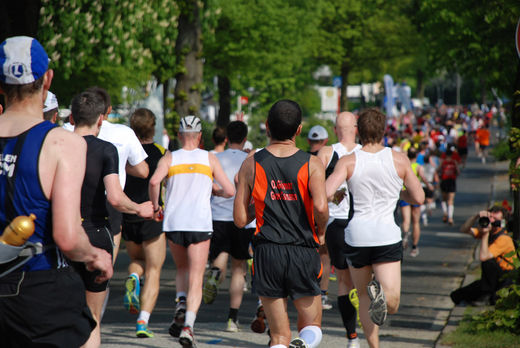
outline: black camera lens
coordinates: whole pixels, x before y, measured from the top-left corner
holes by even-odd
[[[478,221],[479,226],[483,228],[488,227],[489,223],[490,225],[490,220],[489,218],[484,216],[485,217],[480,217]]]

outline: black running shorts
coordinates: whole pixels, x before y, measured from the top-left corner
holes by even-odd
[[[446,180],[441,180],[440,186],[441,192],[447,193],[451,193],[456,192],[456,180],[454,179],[444,179]]]
[[[107,209],[108,213],[108,218],[110,230],[114,236],[119,234],[121,231],[122,217],[122,213],[118,211],[107,201],[106,204]]]
[[[96,247],[107,251],[111,255],[113,256],[113,247],[114,247],[112,235],[106,226],[100,227],[94,227],[88,226],[84,223],[83,225],[88,236],[91,244]],[[108,285],[108,280],[99,284],[95,280],[100,273],[100,271],[88,271],[86,268],[84,263],[72,262],[74,267],[83,280],[87,291],[94,292],[100,292],[105,291]]]
[[[86,342],[96,324],[86,303],[84,285],[78,274],[70,267],[65,268],[21,273],[16,271],[0,279],[0,334],[2,347],[57,347],[64,348],[81,346]]]
[[[154,220],[132,221],[128,221],[123,218],[122,229],[122,238],[127,241],[131,241],[137,244],[142,244],[143,241],[147,241],[152,239],[158,236],[162,233],[162,222],[158,222]]]
[[[236,227],[233,221],[213,221],[213,234],[211,239],[209,259],[211,263],[221,252],[225,252],[231,255],[234,259],[241,260],[246,260],[251,258],[249,251],[249,245],[255,229],[251,228],[246,229],[244,228],[240,229]]]
[[[347,261],[350,267],[360,268],[378,263],[402,261],[403,255],[402,241],[390,245],[371,247],[354,247],[347,244],[346,251]]]
[[[426,187],[423,187],[423,190],[425,194],[425,198],[434,198],[434,191],[431,190]]]
[[[253,278],[257,295],[272,298],[285,298],[289,297],[295,300],[304,297],[321,295],[319,282],[321,278],[322,268],[320,257],[317,249],[299,246],[289,245],[282,245],[270,243],[260,243],[254,248]]]
[[[347,227],[349,220],[347,219],[334,219],[327,227],[325,238],[331,262],[334,267],[338,269],[344,269],[348,268],[345,252],[346,252],[345,233],[345,228]]]
[[[175,244],[181,245],[186,248],[191,244],[194,244],[208,240],[210,240],[213,232],[209,231],[204,232],[190,231],[174,231],[168,232],[166,234],[167,239],[168,239]]]

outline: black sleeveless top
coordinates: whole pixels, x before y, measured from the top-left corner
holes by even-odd
[[[264,149],[254,154],[255,166],[255,180],[252,194],[255,204],[257,225],[253,241],[254,245],[265,242],[280,244],[302,246],[315,248],[319,246],[317,235],[315,229],[313,201],[309,189],[309,161],[311,155],[300,150],[291,156],[282,158],[274,156],[268,150]]]

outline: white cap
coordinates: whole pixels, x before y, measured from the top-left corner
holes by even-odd
[[[319,125],[315,125],[309,130],[308,137],[309,140],[323,140],[328,139],[328,133],[326,129],[323,126]]]
[[[181,117],[179,131],[180,133],[197,132],[201,132],[202,128],[201,120],[197,117],[192,115],[189,115],[182,118]]]
[[[53,109],[57,109],[58,108],[58,104],[57,97],[52,92],[48,91],[47,93],[47,97],[44,104],[43,112],[45,112],[49,111]]]
[[[32,83],[44,75],[48,68],[49,59],[47,54],[39,42],[33,38],[25,36],[15,36],[7,39],[0,44],[0,80],[7,84],[14,85],[20,85]]]

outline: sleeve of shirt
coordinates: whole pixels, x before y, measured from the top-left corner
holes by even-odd
[[[479,239],[481,239],[481,236],[479,231],[478,228],[474,227],[472,227],[471,229],[470,227],[470,232],[474,238]]]
[[[102,176],[104,177],[111,174],[119,174],[119,159],[117,149],[112,143],[106,142],[105,146],[105,150],[103,156],[103,169]]]
[[[134,132],[130,129],[128,142],[129,146],[129,151],[128,162],[133,166],[137,165],[148,157],[143,147]]]
[[[495,258],[499,256],[504,255],[515,250],[514,245],[511,238],[505,235],[501,235],[489,246],[489,250],[490,252]]]

